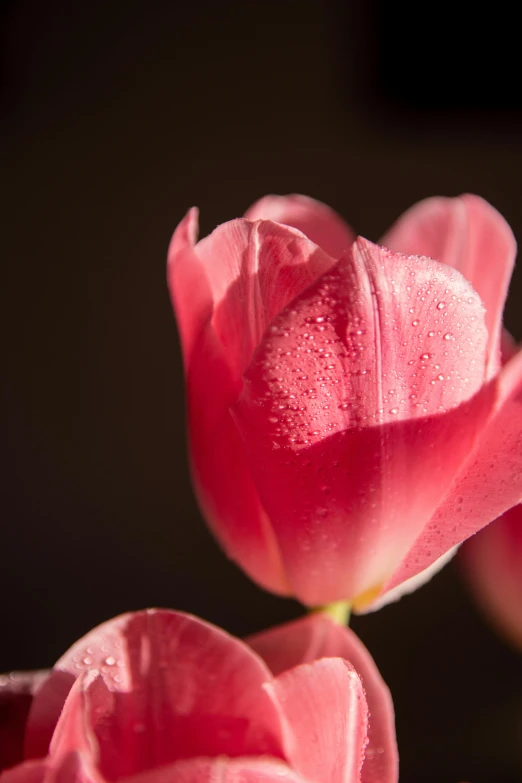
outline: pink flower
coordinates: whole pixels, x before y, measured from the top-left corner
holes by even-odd
[[[515,256],[515,241],[503,217],[477,196],[427,199],[408,211],[382,240],[390,251],[359,238],[326,206],[300,196],[266,197],[249,209],[245,217],[220,226],[196,244],[197,214],[193,209],[176,229],[169,252],[169,282],[180,329],[186,374],[190,446],[194,480],[204,514],[227,552],[263,587],[313,606],[347,598],[359,610],[376,606],[414,588],[442,566],[457,545],[522,499],[522,356],[517,355],[499,371],[499,346],[503,306]]]
[[[522,505],[518,505],[505,514],[467,542],[462,552],[464,563],[469,581],[479,602],[492,623],[522,652]]]
[[[471,586],[479,602],[494,625],[516,646],[522,651],[522,505],[517,505],[476,535],[470,538],[462,549],[462,560]],[[506,362],[513,358],[518,350],[508,334],[504,332],[502,349],[503,361]]]
[[[391,698],[368,652],[353,633],[318,614],[253,637],[249,646],[195,617],[171,611],[150,610],[121,616],[104,624],[76,643],[59,661],[34,696],[25,728],[25,749],[17,765],[0,774],[0,783],[173,783],[282,783],[396,783],[397,759]],[[0,738],[12,728],[0,725]]]

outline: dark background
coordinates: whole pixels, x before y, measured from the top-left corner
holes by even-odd
[[[522,118],[513,21],[492,6],[486,18],[459,20],[450,3],[421,20],[414,4],[280,0],[175,3],[29,1],[4,4],[3,131],[3,292],[6,435],[0,573],[0,669],[46,667],[89,628],[126,609],[162,605],[194,612],[240,635],[299,615],[299,605],[262,593],[222,556],[205,527],[194,500],[186,462],[182,372],[178,338],[165,285],[165,254],[172,230],[190,205],[200,205],[203,235],[218,223],[242,214],[250,203],[266,193],[304,192],[331,204],[362,234],[375,240],[405,208],[424,196],[476,192],[499,208],[522,240]],[[452,565],[420,592],[377,614],[354,619],[353,626],[373,653],[394,694],[403,783],[513,783],[522,779],[522,660],[485,626],[466,594],[457,563]],[[522,273],[516,272],[506,314],[507,327],[521,339]]]

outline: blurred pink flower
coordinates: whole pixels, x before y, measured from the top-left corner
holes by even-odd
[[[462,556],[469,581],[477,599],[494,625],[522,652],[522,505],[518,505],[506,513],[467,542],[463,548]]]
[[[522,505],[517,505],[466,542],[462,549],[461,556],[469,582],[477,599],[494,625],[522,652]],[[503,332],[502,357],[504,363],[512,359],[519,349],[509,335]]]
[[[194,617],[167,610],[149,610],[117,617],[89,633],[65,654],[37,688],[26,720],[0,724],[0,749],[3,737],[9,737],[19,749],[19,758],[0,756],[0,783],[173,783],[284,783],[397,783],[397,755],[391,698],[367,650],[353,633],[319,614],[253,637],[249,645]],[[20,674],[0,681],[12,702],[20,691]]]
[[[359,238],[327,207],[303,196],[268,196],[249,209],[245,218],[225,223],[196,244],[197,212],[193,209],[176,229],[169,252],[169,283],[180,330],[186,374],[190,446],[194,480],[204,514],[228,554],[258,583],[276,593],[295,596],[309,606],[349,599],[357,610],[372,609],[418,586],[447,561],[457,545],[522,499],[522,356],[517,355],[499,371],[499,347],[503,307],[517,246],[504,219],[480,197],[436,198],[421,202],[404,215],[382,241],[391,251]]]

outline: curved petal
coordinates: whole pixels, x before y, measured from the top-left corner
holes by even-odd
[[[265,661],[275,676],[303,663],[309,663],[322,658],[340,657],[352,664],[362,681],[369,712],[368,743],[361,775],[361,783],[395,783],[398,779],[398,756],[395,732],[393,704],[390,693],[366,647],[351,629],[340,626],[321,613],[314,613],[290,623],[250,636],[246,641]]]
[[[0,771],[19,763],[23,760],[23,746],[26,722],[34,694],[49,674],[47,671],[33,671],[31,672],[14,672],[0,676]]]
[[[434,512],[458,472],[490,410],[490,393],[476,393],[483,388],[486,333],[482,305],[468,283],[457,272],[426,258],[407,258],[359,240],[353,251],[300,296],[274,320],[246,373],[242,395],[232,411],[244,439],[255,481],[277,537],[286,572],[295,594],[304,602],[315,605],[380,591]]]
[[[269,195],[254,203],[245,214],[245,218],[252,220],[270,220],[290,226],[299,230],[334,259],[338,259],[351,245],[355,239],[355,235],[347,224],[338,216],[336,212],[326,205],[309,197],[297,194],[283,196]]]
[[[226,353],[227,359],[239,381],[268,325],[278,313],[334,263],[333,259],[297,230],[267,220],[253,222],[238,218],[222,225],[196,245],[195,252],[205,272],[212,291],[214,306],[212,325]]]
[[[185,366],[189,363],[195,346],[201,333],[212,316],[213,302],[211,289],[204,271],[194,251],[198,233],[198,208],[192,208],[177,227],[170,244],[168,252],[167,279],[180,334]]]
[[[383,238],[382,243],[393,250],[408,254],[420,254],[432,257],[458,270],[469,280],[486,306],[486,324],[489,335],[488,347],[489,367],[488,376],[492,376],[498,367],[502,314],[516,255],[516,241],[508,224],[494,208],[481,198],[471,195],[464,195],[457,198],[432,198],[422,201],[407,211],[395,224]]]
[[[101,758],[100,769],[110,780],[191,755],[212,755],[223,753],[228,755],[259,754],[281,755],[277,711],[262,686],[270,677],[268,670],[246,645],[216,628],[193,617],[172,611],[149,610],[119,617],[101,626],[76,644],[57,664],[58,672],[78,676],[82,671],[98,672],[99,676],[76,688],[76,700],[84,700],[88,728],[96,737]]]
[[[193,209],[175,232],[169,252],[168,276],[171,294],[181,334],[186,374],[186,391],[192,476],[204,517],[229,556],[240,564],[251,577],[265,588],[285,595],[288,590],[273,532],[261,503],[248,466],[242,441],[229,414],[229,408],[238,397],[240,380],[212,326],[213,293],[201,262],[194,250],[197,213]],[[218,261],[224,248],[218,237],[215,246]]]
[[[495,407],[479,440],[437,511],[385,588],[390,589],[428,567],[445,552],[475,533],[522,501],[522,354],[520,350],[503,368],[490,387],[496,394]]]
[[[219,758],[197,758],[179,762],[165,767],[127,778],[125,783],[298,783],[312,783],[299,775],[285,764],[274,759],[264,758],[241,758],[233,759],[223,757]]]
[[[305,776],[323,783],[359,783],[367,739],[368,710],[361,681],[351,664],[339,658],[324,658],[309,664],[303,664],[282,673],[265,687],[279,703],[282,712],[286,755],[292,767]]]
[[[464,564],[469,582],[479,602],[494,625],[522,652],[522,505],[517,505],[477,534],[471,537],[462,549],[461,558]]]

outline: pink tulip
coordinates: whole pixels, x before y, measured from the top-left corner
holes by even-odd
[[[354,634],[318,614],[254,637],[249,645],[192,616],[165,610],[150,610],[121,616],[100,626],[74,645],[59,661],[35,693],[25,728],[25,749],[17,765],[0,773],[0,783],[174,783],[284,783],[397,783],[397,758],[391,698],[368,652]],[[12,727],[0,725],[0,740]]]
[[[245,217],[219,226],[211,235],[197,242],[197,211],[192,209],[176,230],[169,251],[168,278],[180,330],[186,374],[191,460],[195,484],[204,514],[228,554],[259,584],[279,594],[295,596],[310,606],[348,599],[358,611],[378,606],[421,584],[449,558],[457,545],[522,499],[522,357],[518,354],[499,371],[499,351],[502,311],[517,246],[504,218],[477,196],[429,199],[408,211],[382,240],[391,250],[358,239],[328,207],[301,196],[268,196],[249,209]]]

